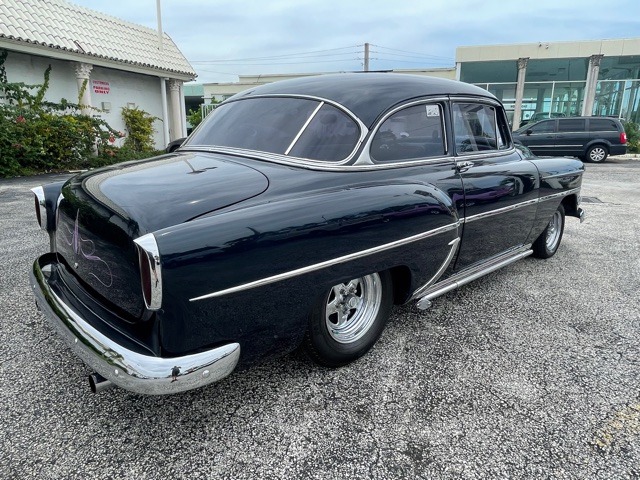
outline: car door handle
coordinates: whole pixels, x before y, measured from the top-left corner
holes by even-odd
[[[463,161],[461,162],[457,162],[456,165],[457,170],[460,171],[466,170],[474,166],[474,162],[470,161]]]

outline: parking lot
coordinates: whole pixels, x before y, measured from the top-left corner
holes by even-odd
[[[31,188],[56,176],[0,181],[0,478],[99,478],[110,479],[235,478],[347,479],[428,478],[640,478],[640,161],[611,158],[606,164],[588,164],[583,187],[586,222],[568,217],[562,245],[556,256],[545,261],[528,258],[435,300],[432,308],[421,313],[413,304],[397,308],[378,345],[363,359],[338,371],[317,367],[297,353],[239,373],[203,389],[168,397],[144,397],[115,388],[93,396],[85,378],[91,371],[67,350],[36,309],[27,276],[34,258],[48,249],[48,238],[36,226]]]

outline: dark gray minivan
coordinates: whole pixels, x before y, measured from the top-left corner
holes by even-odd
[[[532,152],[539,156],[574,156],[591,162],[602,162],[610,155],[621,155],[626,153],[627,145],[626,133],[622,124],[617,118],[605,117],[569,117],[548,119],[524,126],[513,133],[514,141],[529,147]]]

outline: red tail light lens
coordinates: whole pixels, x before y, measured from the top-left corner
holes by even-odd
[[[141,280],[141,284],[143,296],[145,303],[148,307],[151,303],[151,274],[149,262],[147,257],[140,247],[137,247],[140,270]]]
[[[621,134],[620,132],[620,143],[622,144],[626,144],[627,142],[627,137],[626,132],[622,132]]]

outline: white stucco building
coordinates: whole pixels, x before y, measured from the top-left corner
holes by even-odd
[[[1,0],[0,5],[0,48],[9,52],[5,65],[8,81],[29,84],[42,84],[45,69],[51,64],[50,85],[45,99],[56,102],[63,98],[71,102],[94,107],[85,109],[87,113],[101,117],[117,130],[125,131],[121,111],[122,107],[136,107],[159,119],[154,122],[156,149],[164,148],[169,141],[186,135],[183,83],[196,77],[195,71],[168,35],[160,36],[157,31],[61,0]]]

